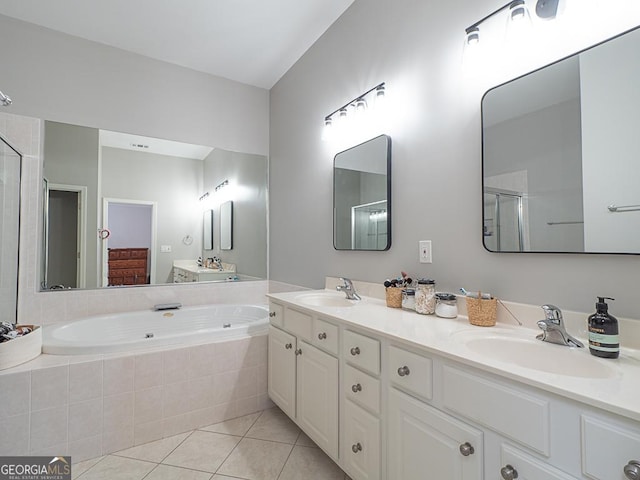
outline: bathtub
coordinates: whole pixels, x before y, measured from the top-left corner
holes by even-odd
[[[267,306],[245,305],[207,305],[174,310],[156,311],[152,310],[95,316],[66,323],[43,327],[43,353],[63,355],[112,353],[174,345],[184,345],[215,342],[239,337],[264,334],[268,331],[268,310]]]

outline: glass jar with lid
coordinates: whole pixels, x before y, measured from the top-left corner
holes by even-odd
[[[415,312],[416,308],[415,295],[416,293],[414,289],[404,289],[402,293],[402,309],[410,310]]]
[[[418,282],[415,295],[416,308],[416,312],[422,314],[434,314],[436,305],[435,288],[435,280],[429,279],[420,279]]]
[[[436,293],[436,308],[435,312],[438,317],[449,318],[456,318],[458,314],[457,301],[456,295],[449,293]]]

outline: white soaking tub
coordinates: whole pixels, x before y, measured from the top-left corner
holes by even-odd
[[[263,334],[268,331],[268,310],[267,306],[247,305],[229,305],[219,304],[159,311],[151,310],[95,316],[66,323],[43,327],[43,353],[63,355],[111,353],[173,345],[184,345],[216,342],[226,339]]]

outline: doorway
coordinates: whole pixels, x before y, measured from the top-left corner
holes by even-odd
[[[105,198],[103,202],[103,228],[98,232],[102,242],[102,286],[109,286],[109,249],[147,249],[146,264],[147,271],[145,283],[154,284],[156,275],[156,253],[155,249],[156,237],[156,202]]]
[[[86,206],[87,188],[82,186],[55,184],[48,184],[46,202],[47,206],[46,231],[47,247],[45,288],[85,288],[86,282],[85,270],[86,254],[85,232],[86,226]],[[50,254],[55,251],[55,255]]]

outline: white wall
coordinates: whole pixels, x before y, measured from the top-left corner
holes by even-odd
[[[270,153],[270,278],[312,287],[322,287],[325,274],[377,282],[406,270],[416,275],[436,278],[439,290],[481,289],[510,300],[536,304],[550,302],[568,310],[591,311],[597,294],[609,294],[617,299],[611,310],[616,314],[640,318],[635,282],[640,258],[606,255],[492,254],[482,248],[480,101],[485,90],[561,58],[640,23],[640,2],[617,0],[599,4],[591,0],[568,2],[564,18],[540,25],[538,38],[509,55],[495,43],[475,65],[463,58],[463,29],[497,8],[491,0],[461,0],[454,2],[414,0],[358,0],[271,90]],[[389,252],[338,252],[332,248],[332,159],[336,151],[320,139],[324,116],[384,80],[387,86],[389,108],[387,132],[393,139],[393,244]],[[418,240],[432,239],[434,264],[418,264]],[[503,39],[504,16],[483,30],[485,40],[493,34]]]

